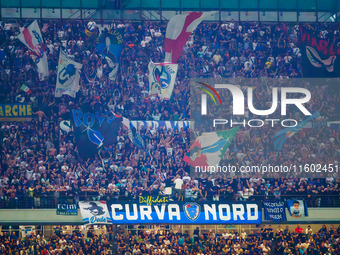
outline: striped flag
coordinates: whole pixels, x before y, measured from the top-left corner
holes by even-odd
[[[22,86],[20,88],[21,90],[29,94],[32,94],[32,92],[29,87],[24,84],[22,84]]]
[[[164,63],[177,63],[178,60],[188,39],[191,34],[201,22],[201,21],[205,19],[211,15],[215,14],[215,12],[192,12],[187,14],[181,15],[176,15],[169,20],[166,31],[165,46],[164,48],[165,52],[165,58]]]

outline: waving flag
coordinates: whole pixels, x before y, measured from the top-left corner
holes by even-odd
[[[149,72],[149,95],[158,95],[160,98],[165,99],[170,99],[173,91],[177,73],[178,68],[178,64],[152,63],[154,62],[150,61],[148,66]]]
[[[313,115],[310,116],[305,120],[301,122],[296,126],[283,129],[274,134],[273,138],[274,140],[274,148],[279,151],[281,150],[283,146],[287,139],[291,137],[301,130],[309,121],[321,115],[320,114],[317,110]]]
[[[85,201],[83,202],[79,202],[79,208],[83,219],[82,219],[84,224],[89,225],[96,224],[108,224],[112,223],[112,222],[107,205],[105,201],[93,201],[87,202],[89,201]]]
[[[136,146],[145,150],[145,143],[143,139],[137,131],[135,127],[133,125],[129,119],[123,117],[123,118],[122,122],[124,126],[128,132],[128,135],[131,142]]]
[[[111,80],[115,80],[117,73],[119,65],[121,52],[123,47],[123,35],[121,31],[115,30],[113,32],[109,32],[105,29],[100,36],[96,47],[99,53],[104,56],[107,61],[110,68],[112,68],[111,72],[109,74],[109,79]]]
[[[319,38],[313,34],[313,32],[309,30],[302,26],[300,26],[300,32],[302,60],[302,66],[304,77],[340,77],[340,48],[335,44],[324,39]]]
[[[40,29],[36,20],[35,20],[26,28],[19,34],[17,38],[30,50],[30,54],[32,58],[36,64],[39,77],[40,82],[41,81],[45,80],[48,76],[49,72],[48,69],[47,56],[43,39],[41,33]]]
[[[30,88],[24,84],[22,84],[22,86],[20,88],[21,90],[29,94],[32,94],[32,92]]]
[[[178,60],[188,39],[191,34],[196,28],[200,23],[201,21],[205,19],[210,15],[214,14],[216,12],[206,12],[202,13],[198,12],[190,12],[192,13],[181,15],[176,15],[169,20],[166,31],[165,46],[165,58],[164,63],[177,63]]]
[[[121,126],[122,118],[121,116],[115,114],[108,116],[102,115],[98,112],[84,112],[80,110],[72,110],[73,119],[73,123],[74,132],[78,150],[80,157],[85,158],[91,158],[95,156],[100,148],[115,144],[117,140],[118,131]]]
[[[60,97],[64,94],[68,95],[74,98],[76,97],[76,94],[79,90],[79,81],[82,64],[76,62],[69,58],[63,50],[60,50],[58,69],[58,73],[55,93],[55,97]]]
[[[203,167],[214,166],[218,165],[221,159],[230,145],[239,128],[237,127],[232,129],[223,131],[212,132],[208,133],[204,133],[196,139],[184,157],[183,160],[189,163],[191,166],[196,167],[196,166]]]

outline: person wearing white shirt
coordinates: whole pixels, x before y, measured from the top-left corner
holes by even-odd
[[[313,235],[313,229],[310,227],[312,226],[308,226],[305,231],[306,235],[308,236],[309,234],[309,236]]]
[[[187,172],[186,172],[184,177],[181,179],[184,181],[191,181],[191,177],[189,176]]]
[[[155,120],[160,120],[161,116],[161,115],[157,109],[155,114],[152,114],[152,118]]]
[[[242,229],[241,238],[244,239],[246,238],[247,234],[244,229]]]
[[[175,196],[178,197],[178,200],[183,199],[182,189],[183,181],[178,174],[174,180],[174,186],[175,184],[174,190]]]

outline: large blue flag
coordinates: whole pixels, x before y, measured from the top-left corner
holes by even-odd
[[[74,133],[78,150],[80,157],[85,159],[92,158],[97,155],[98,151],[103,147],[107,147],[116,143],[118,131],[120,128],[122,120],[121,116],[115,114],[109,115],[102,115],[98,112],[84,112],[80,110],[72,109],[73,121],[73,125]]]
[[[107,61],[110,68],[112,68],[111,72],[109,74],[109,79],[111,80],[115,80],[119,65],[121,52],[123,47],[123,35],[122,31],[115,30],[110,32],[106,29],[104,29],[98,39],[97,45],[96,47],[99,53],[103,55]]]
[[[309,121],[321,115],[320,114],[317,110],[313,115],[310,116],[305,120],[297,124],[297,126],[293,127],[286,128],[281,130],[274,134],[273,138],[274,140],[274,148],[279,151],[281,150],[283,146],[287,139],[291,137],[296,133],[300,131]]]

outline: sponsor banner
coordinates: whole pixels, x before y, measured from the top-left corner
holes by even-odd
[[[69,58],[66,53],[62,50],[60,50],[59,60],[58,67],[58,74],[55,93],[55,97],[60,97],[64,94],[68,95],[74,98],[76,97],[76,93],[78,92],[80,87],[79,84],[80,74],[82,66],[82,64],[76,62]]]
[[[83,112],[80,110],[72,110],[73,120],[73,126],[79,154],[82,158],[94,157],[102,146],[107,146],[115,143],[116,142],[118,130],[122,121],[122,117],[116,114],[108,116],[102,115],[98,112],[92,113],[87,112]]]
[[[301,26],[300,27],[300,33],[302,45],[301,51],[302,57],[302,64],[304,77],[340,77],[340,48],[336,45],[323,39],[319,38],[311,31]]]
[[[68,203],[58,203],[57,206],[56,214],[59,215],[78,215],[77,204],[75,203],[70,204]]]
[[[42,81],[46,79],[48,77],[49,73],[47,60],[47,56],[44,43],[39,26],[38,27],[38,22],[35,20],[26,28],[19,34],[17,38],[30,50],[30,54],[32,58],[36,64],[39,77],[39,80]]]
[[[281,222],[286,221],[285,205],[284,201],[265,201],[263,202],[264,208],[264,214],[265,220],[267,220],[277,222]]]
[[[149,130],[160,129],[158,128],[173,129],[179,129],[179,130],[183,128],[186,129],[190,127],[190,121],[141,121],[137,120],[139,121],[131,121],[131,123],[135,128],[139,127],[140,129],[144,129],[148,128]]]
[[[295,218],[299,218],[308,217],[308,212],[307,203],[303,200],[297,199],[295,200],[287,200],[287,208],[289,212],[291,217]]]
[[[258,203],[225,202],[221,203],[197,202],[171,202],[159,204],[154,204],[128,203],[113,201],[109,201],[108,206],[109,212],[112,219],[112,223],[117,224],[131,224],[150,223],[154,224],[158,223],[167,224],[244,224],[260,224],[262,220],[262,209]]]
[[[170,99],[171,97],[175,82],[178,68],[178,64],[152,63],[154,62],[150,61],[148,66],[149,74],[149,95],[157,95],[162,99]]]
[[[83,219],[83,223],[89,225],[94,224],[98,225],[99,224],[111,224],[111,220],[106,203],[105,201],[92,201],[90,202],[79,202],[79,208]]]
[[[26,118],[32,117],[32,109],[30,104],[22,103],[19,103],[15,104],[0,104],[0,121],[14,121],[23,120]]]

